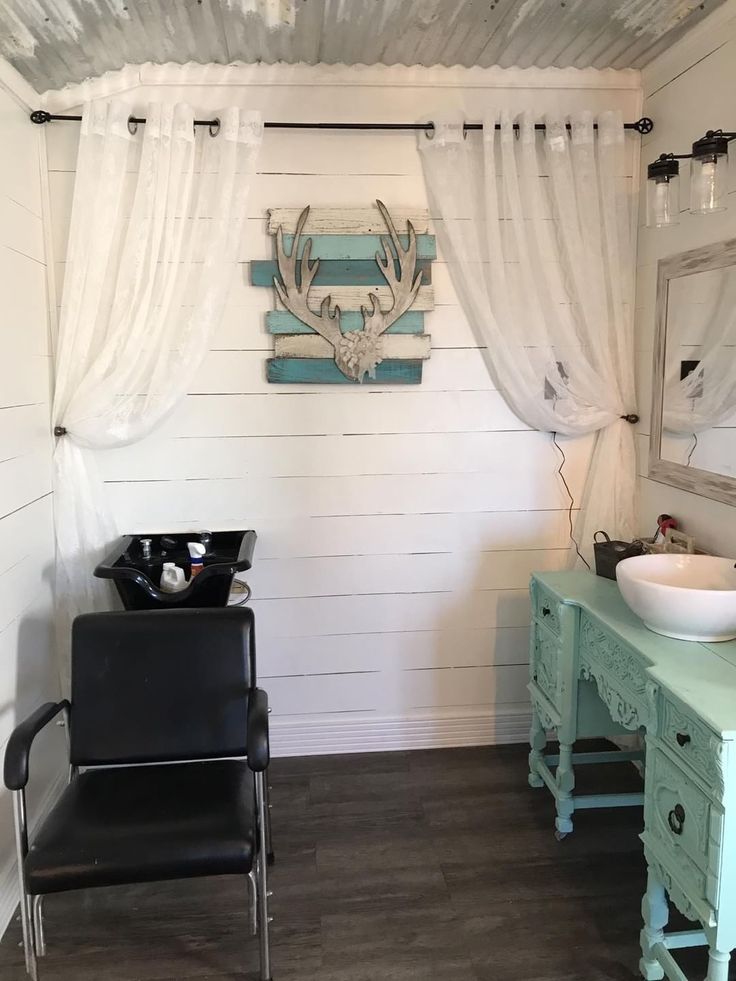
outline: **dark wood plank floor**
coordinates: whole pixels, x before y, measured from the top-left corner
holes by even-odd
[[[524,746],[274,760],[271,774],[276,865],[273,871],[273,976],[279,981],[636,981],[644,868],[638,833],[643,818],[639,808],[579,813],[574,834],[560,844],[553,837],[553,804],[546,791],[527,788]],[[41,963],[41,981],[254,981],[257,977],[257,942],[247,936],[245,882],[232,877],[89,891],[48,898],[46,905],[47,956]],[[17,922],[0,945],[0,979],[14,981],[25,978]],[[608,767],[604,775],[622,789],[635,789],[639,779],[630,765]],[[705,976],[702,950],[681,959],[694,981]],[[580,789],[608,786],[592,768],[578,768]]]

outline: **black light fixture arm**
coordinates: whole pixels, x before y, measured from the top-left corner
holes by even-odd
[[[430,131],[434,129],[433,122],[407,123],[334,122],[294,122],[268,121],[263,124],[266,129],[349,130],[399,130]],[[29,114],[33,123],[41,125],[53,121],[82,121],[82,115],[68,115],[54,114],[44,110],[35,110]],[[624,128],[645,135],[651,133],[655,125],[650,117],[643,117],[633,122],[624,123]],[[205,120],[194,119],[194,127],[203,126],[209,127],[213,136],[218,131],[220,123],[219,119]],[[128,122],[129,128],[133,133],[138,125],[145,124],[146,119],[130,115]],[[483,123],[464,123],[464,131],[479,131],[483,129]],[[535,130],[546,130],[545,123],[536,123]],[[496,129],[501,129],[500,124],[496,124]],[[518,123],[514,128],[519,129]]]

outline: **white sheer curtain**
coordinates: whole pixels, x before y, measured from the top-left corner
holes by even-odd
[[[96,466],[95,451],[122,446],[147,436],[175,407],[197,374],[220,320],[235,269],[244,226],[246,199],[263,133],[259,114],[232,107],[220,113],[219,133],[195,126],[192,106],[151,104],[146,110],[147,122],[134,136],[128,129],[129,106],[119,101],[84,106],[57,351],[54,424],[67,431],[57,441],[54,457],[54,484],[57,548],[57,599],[62,643],[71,617],[80,612],[104,608],[108,596],[92,570],[117,532]]]
[[[635,264],[635,196],[623,166],[625,133],[619,113],[603,113],[597,120],[587,111],[570,117],[547,116],[545,137],[538,135],[528,113],[515,120],[506,114],[488,113],[480,135],[464,135],[462,118],[435,124],[434,136],[420,134],[420,148],[430,204],[441,249],[466,317],[487,349],[489,367],[499,391],[519,418],[535,429],[572,437],[598,432],[575,531],[582,553],[590,555],[594,531],[602,527],[614,537],[629,538],[634,532],[636,464],[633,426],[621,418],[635,411],[632,316]]]

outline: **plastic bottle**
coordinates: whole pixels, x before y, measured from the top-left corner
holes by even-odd
[[[191,578],[193,578],[204,569],[203,558],[206,552],[206,548],[201,542],[188,542],[187,547],[189,552],[191,563]]]
[[[165,592],[177,592],[187,587],[187,581],[184,569],[171,562],[164,562],[160,583],[161,590]]]

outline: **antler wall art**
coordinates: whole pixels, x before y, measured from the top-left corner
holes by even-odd
[[[367,378],[374,382],[420,383],[423,361],[430,355],[430,337],[424,333],[424,311],[432,309],[431,262],[436,255],[434,238],[426,234],[427,214],[405,214],[407,233],[400,236],[384,203],[376,201],[377,209],[344,210],[333,209],[273,210],[269,213],[269,230],[276,238],[276,262],[258,261],[251,262],[252,284],[274,286],[279,308],[267,314],[267,329],[276,335],[274,357],[268,361],[268,381],[283,383],[318,382],[356,384]],[[309,238],[304,235],[307,224],[311,232]]]

